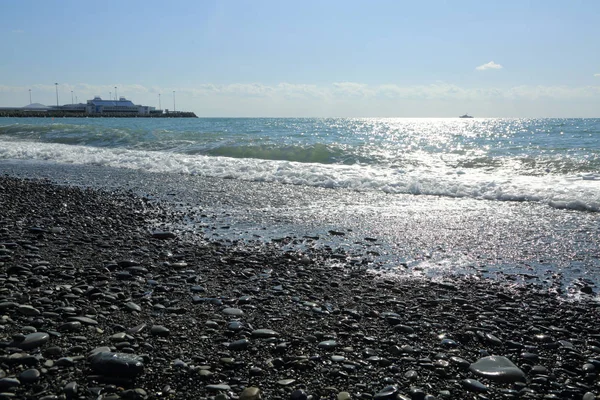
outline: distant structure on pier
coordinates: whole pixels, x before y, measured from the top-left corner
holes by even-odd
[[[150,106],[136,105],[130,100],[128,100],[124,97],[120,97],[119,100],[103,100],[100,96],[96,96],[92,100],[88,100],[86,104],[65,105],[64,107],[74,106],[83,111],[87,114],[122,113],[143,115],[158,114],[162,114],[163,111]]]
[[[0,107],[0,116],[13,117],[38,117],[42,116],[63,117],[195,117],[197,116],[191,112],[169,112],[169,110],[161,110],[151,106],[137,105],[124,97],[120,97],[119,100],[103,100],[100,96],[96,96],[91,100],[89,100],[85,103],[71,104],[67,104],[60,106],[48,106],[38,103],[34,103],[24,107]]]

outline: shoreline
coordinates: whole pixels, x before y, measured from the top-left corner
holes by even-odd
[[[486,398],[593,398],[600,393],[600,326],[596,323],[600,304],[589,299],[569,303],[537,285],[509,286],[499,281],[466,278],[434,282],[426,279],[395,280],[322,250],[284,252],[275,244],[259,245],[209,242],[204,237],[163,230],[186,215],[128,192],[85,189],[1,176],[0,181],[0,367],[0,397],[67,398],[87,397],[122,398],[258,398],[254,386],[265,399],[394,398],[471,398],[482,392]],[[508,357],[519,371],[500,382],[468,369],[487,354]]]

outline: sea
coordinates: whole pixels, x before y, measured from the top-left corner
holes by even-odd
[[[304,252],[325,250],[336,255],[337,262],[363,266],[388,279],[405,276],[438,279],[467,275],[480,279],[499,279],[513,285],[540,285],[570,297],[600,292],[600,119],[392,118],[88,118],[0,118],[0,173],[23,177],[46,178],[62,184],[129,189],[187,212],[187,220],[171,229],[201,233],[206,239],[234,244],[279,243],[284,251]]]

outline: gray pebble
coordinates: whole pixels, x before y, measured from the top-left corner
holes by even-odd
[[[19,374],[19,379],[21,382],[28,383],[32,383],[37,381],[41,375],[39,370],[35,369],[27,369]]]
[[[37,332],[26,335],[22,341],[16,343],[16,346],[22,349],[27,350],[33,349],[41,346],[46,343],[50,338],[50,334],[43,332]]]
[[[141,358],[133,354],[117,353],[106,351],[101,351],[92,355],[89,359],[91,368],[96,372],[104,375],[111,376],[134,377],[142,373],[144,369],[144,365]]]
[[[465,379],[461,381],[461,382],[463,386],[464,387],[468,390],[474,392],[482,393],[488,391],[488,387],[476,380],[472,379]]]
[[[489,357],[484,357],[478,360],[470,366],[470,370],[476,374],[494,381],[501,382],[510,382],[525,381],[525,375],[521,369],[520,369],[507,358],[503,356],[487,356]]]
[[[151,335],[155,336],[166,337],[170,335],[170,330],[167,328],[161,325],[153,325],[150,330]]]

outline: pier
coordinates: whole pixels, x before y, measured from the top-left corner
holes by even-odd
[[[117,118],[198,118],[193,112],[161,110],[151,106],[136,104],[122,96],[119,98],[104,100],[99,96],[95,96],[92,100],[88,100],[84,103],[58,105],[58,97],[56,106],[48,106],[37,103],[31,103],[24,107],[0,107],[0,117],[30,117],[41,118],[45,117],[58,118],[68,117],[71,118],[96,118],[100,117]]]
[[[33,111],[13,108],[5,110],[0,109],[0,117],[28,118],[198,118],[195,113],[182,111],[172,112],[158,113],[140,114],[136,112],[126,113],[121,112],[117,113],[106,112],[99,114],[90,114],[80,111],[58,111],[54,110],[42,111]]]

